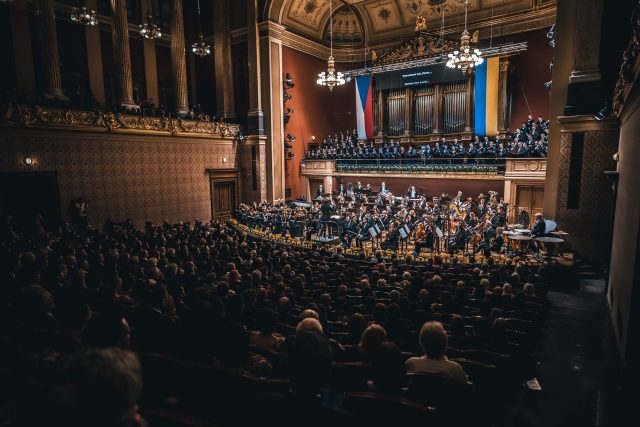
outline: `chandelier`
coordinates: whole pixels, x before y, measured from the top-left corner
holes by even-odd
[[[98,21],[97,19],[95,10],[90,10],[85,7],[79,8],[73,7],[70,14],[70,19],[74,22],[83,25],[89,26],[93,26],[97,25]]]
[[[477,48],[471,49],[470,44],[470,40],[471,38],[467,29],[467,20],[468,0],[465,3],[465,24],[460,41],[460,49],[448,54],[447,67],[460,69],[464,73],[470,68],[475,67],[483,63],[482,52]]]
[[[346,81],[342,72],[336,72],[335,67],[335,61],[333,55],[333,23],[332,0],[330,0],[330,56],[328,59],[327,71],[318,74],[317,85],[328,86],[330,93],[335,86],[339,86],[345,84]]]
[[[203,57],[210,55],[211,51],[210,45],[208,44],[204,41],[204,37],[202,33],[199,34],[199,39],[192,46],[192,52],[196,55],[202,58]]]
[[[140,29],[140,33],[144,38],[149,39],[156,39],[161,37],[161,31],[159,27],[153,21],[153,16],[150,12],[147,16],[147,21],[143,24],[139,25]]]

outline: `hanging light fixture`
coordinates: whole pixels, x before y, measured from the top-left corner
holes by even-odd
[[[211,49],[210,45],[205,42],[203,33],[200,31],[198,39],[192,46],[192,52],[196,55],[202,58],[211,54]],[[199,28],[200,26],[200,1],[198,0],[197,3],[198,23]]]
[[[162,35],[161,31],[158,25],[155,24],[152,12],[152,5],[150,0],[148,3],[148,8],[147,21],[139,25],[140,33],[144,38],[149,39],[159,39]]]
[[[98,22],[95,10],[90,10],[85,7],[80,8],[76,7],[73,7],[70,14],[70,19],[74,22],[82,25],[91,26],[95,26]]]
[[[330,0],[330,56],[327,62],[328,64],[327,71],[318,74],[317,85],[328,86],[330,93],[335,86],[339,86],[345,84],[345,78],[343,72],[336,72],[335,67],[335,61],[333,55],[333,23],[332,0]]]
[[[482,52],[477,48],[471,50],[470,43],[471,38],[467,29],[467,22],[468,0],[465,3],[465,13],[464,30],[461,36],[460,50],[456,50],[452,53],[448,53],[447,67],[460,69],[464,73],[470,68],[475,67],[483,63]]]

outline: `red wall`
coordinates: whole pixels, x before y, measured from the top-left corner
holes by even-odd
[[[334,178],[333,189],[338,191],[340,183],[344,183],[345,189],[350,182],[356,185],[359,180],[363,186],[370,182],[373,191],[378,191],[383,180],[391,192],[397,195],[404,195],[408,188],[413,184],[419,193],[424,193],[430,196],[440,196],[443,192],[448,194],[453,198],[459,190],[463,191],[463,196],[476,198],[481,193],[488,195],[489,190],[497,191],[499,197],[503,195],[504,185],[503,180],[459,179],[433,178],[415,178],[411,177],[403,178],[377,177],[342,176]]]
[[[549,120],[549,91],[542,85],[551,79],[549,64],[553,56],[553,50],[549,45],[546,35],[548,29],[543,29],[513,36],[509,38],[505,37],[494,41],[494,45],[501,44],[511,41],[517,42],[526,41],[528,49],[512,58],[514,69],[510,76],[511,80],[512,106],[509,126],[512,130],[518,128],[527,117],[529,113],[527,102],[535,119],[539,115]]]
[[[335,89],[331,92],[326,88],[316,84],[317,74],[326,69],[326,61],[283,46],[282,58],[283,74],[290,73],[294,80],[296,86],[288,91],[293,97],[285,106],[295,110],[285,128],[285,135],[289,133],[296,136],[296,140],[292,145],[295,158],[286,162],[286,174],[285,187],[291,189],[291,197],[296,198],[304,193],[300,164],[305,155],[307,144],[314,135],[320,142],[326,135],[348,130],[353,130],[355,126],[355,89],[353,81]],[[341,71],[346,68],[344,64],[337,64],[336,68]]]

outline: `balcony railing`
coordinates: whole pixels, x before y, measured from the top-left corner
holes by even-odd
[[[456,174],[463,173],[493,175],[503,175],[505,171],[506,158],[398,158],[394,159],[335,159],[336,169],[339,172],[373,172],[392,173],[396,172],[411,173]]]

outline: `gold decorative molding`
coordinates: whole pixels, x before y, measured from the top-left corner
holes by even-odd
[[[226,138],[236,138],[239,133],[239,125],[218,121],[213,122],[168,118],[148,117],[108,112],[52,109],[39,106],[34,107],[8,104],[5,109],[1,122],[9,124],[15,124],[26,127],[45,125],[100,129],[106,131],[126,130],[137,131],[167,133],[173,136],[181,135],[221,137]]]
[[[374,65],[384,65],[402,62],[429,57],[442,55],[443,52],[453,50],[458,47],[458,43],[448,40],[441,41],[439,36],[422,31],[417,34],[394,50],[382,56],[376,61]]]
[[[614,90],[613,101],[613,109],[615,114],[620,115],[623,105],[628,94],[636,77],[640,72],[640,1],[633,10],[632,17],[632,35],[628,46],[623,54],[623,61],[619,73],[617,82]]]

